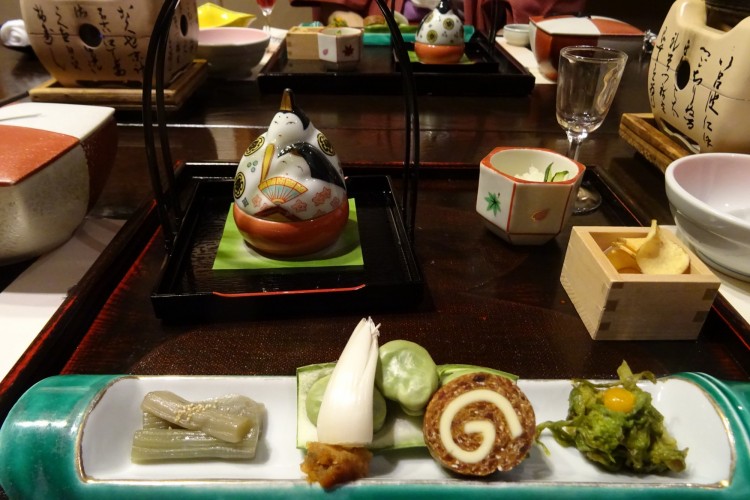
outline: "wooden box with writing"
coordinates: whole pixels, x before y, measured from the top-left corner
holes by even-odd
[[[21,0],[21,11],[33,50],[47,71],[64,87],[110,86],[141,87],[148,45],[162,2],[150,0]],[[177,7],[172,20],[166,52],[164,76],[166,82],[170,82],[193,61],[197,48],[198,26],[196,0],[183,0]]]
[[[661,235],[681,245],[688,252],[690,267],[686,273],[677,275],[656,275],[619,273],[607,258],[604,252],[616,239],[623,237],[641,237],[646,235],[649,228],[575,226],[572,231],[561,274],[561,282],[592,338],[596,340],[682,340],[695,339],[699,334],[721,282],[706,265],[669,230],[661,229]]]

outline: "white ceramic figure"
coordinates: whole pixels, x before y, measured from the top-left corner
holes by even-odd
[[[453,64],[459,62],[464,52],[464,27],[461,20],[452,9],[450,0],[441,0],[437,7],[429,14],[422,19],[415,38],[415,52],[421,62],[428,64]]]
[[[318,130],[295,104],[292,91],[285,89],[279,111],[274,117],[266,133],[257,138],[247,149],[239,163],[234,182],[235,220],[240,231],[247,242],[258,249],[272,254],[295,255],[310,253],[326,247],[337,239],[348,219],[348,205],[345,181],[338,157],[325,135]]]

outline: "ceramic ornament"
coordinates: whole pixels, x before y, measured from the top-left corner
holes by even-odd
[[[348,202],[344,176],[337,156],[326,136],[315,127],[301,109],[296,106],[292,90],[286,89],[283,94],[280,108],[274,117],[267,131],[248,147],[239,163],[234,182],[234,220],[247,243],[261,251],[282,255],[302,255],[322,249],[336,241],[348,219]]]
[[[459,62],[464,52],[464,26],[459,17],[453,12],[449,0],[441,0],[435,9],[423,18],[418,29],[415,40],[415,52],[421,62],[427,64],[453,64]]]

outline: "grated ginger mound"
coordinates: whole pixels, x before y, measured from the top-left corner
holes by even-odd
[[[307,442],[307,453],[303,462],[300,467],[303,473],[307,474],[307,480],[311,483],[317,482],[324,488],[328,489],[338,484],[356,480],[367,476],[372,453],[365,448],[350,448],[316,442]]]

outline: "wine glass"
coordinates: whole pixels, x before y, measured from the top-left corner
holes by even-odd
[[[271,14],[275,4],[275,0],[255,0],[260,8],[262,13],[264,17],[264,31],[270,32],[270,26],[269,17]]]
[[[627,61],[627,55],[620,51],[606,48],[589,46],[571,46],[561,49],[558,71],[556,105],[557,121],[565,131],[569,142],[567,157],[577,161],[581,144],[591,132],[599,128],[606,116],[612,103]],[[601,203],[601,195],[593,190],[582,186],[579,189],[573,209],[573,214],[584,214],[595,210]]]

